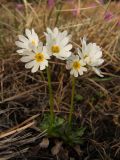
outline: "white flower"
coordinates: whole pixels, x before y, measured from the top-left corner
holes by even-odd
[[[87,71],[87,68],[84,66],[86,65],[84,61],[81,59],[80,58],[78,55],[72,55],[72,56],[68,58],[66,66],[66,69],[72,70],[70,72],[71,75],[74,75],[74,77],[78,77],[78,75],[82,75],[84,74],[82,73]]]
[[[29,69],[30,68],[31,68],[31,72],[33,73],[38,71],[40,68],[40,70],[44,70],[48,65],[48,60],[46,59],[49,59],[49,55],[47,53],[46,47],[42,45],[44,44],[40,43],[38,47],[34,48],[34,50],[32,51],[25,51],[25,55],[23,55],[23,57],[21,59],[22,62],[26,62],[25,68]]]
[[[84,38],[81,40],[82,46],[82,50],[81,52],[78,48],[78,53],[79,55],[84,61],[87,65],[91,67],[94,72],[101,77],[103,77],[103,74],[102,76],[101,72],[97,67],[101,65],[103,65],[101,64],[105,61],[102,59],[102,53],[101,48],[97,45],[95,44],[97,43],[90,43],[86,44],[86,38]]]
[[[21,49],[17,50],[17,53],[22,54],[27,50],[30,51],[32,51],[33,48],[38,46],[39,44],[39,40],[38,36],[35,32],[33,28],[32,30],[26,29],[25,32],[26,36],[20,35],[18,36],[19,40],[20,41],[16,41],[15,44]]]
[[[53,31],[49,28],[47,28],[47,33],[44,33],[46,37],[46,44],[47,50],[49,55],[52,56],[52,55],[58,58],[59,59],[65,60],[67,58],[71,55],[71,51],[70,50],[72,49],[72,45],[70,44],[69,43],[70,39],[70,35],[68,35],[67,31],[60,32],[58,29],[59,28],[54,28]]]

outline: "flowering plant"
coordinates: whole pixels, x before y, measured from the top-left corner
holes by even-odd
[[[71,52],[73,47],[70,41],[72,36],[67,34],[69,33],[66,31],[61,32],[56,26],[52,31],[50,28],[47,28],[47,32],[44,32],[45,38],[46,38],[46,42],[43,46],[43,42],[40,41],[37,34],[32,28],[32,30],[26,29],[25,32],[25,36],[21,35],[17,36],[19,37],[19,41],[16,41],[16,44],[20,49],[16,52],[22,56],[21,61],[26,63],[24,68],[31,69],[32,73],[36,72],[39,70],[47,70],[47,73],[49,90],[50,100],[49,98],[50,106],[50,115],[45,116],[43,123],[39,126],[43,129],[47,129],[47,132],[49,136],[53,136],[60,137],[66,141],[70,141],[70,144],[78,143],[81,142],[81,136],[83,135],[84,129],[85,128],[79,128],[73,132],[72,127],[72,115],[74,111],[74,105],[75,85],[75,81],[78,76],[82,76],[82,75],[90,70],[93,70],[98,76],[103,77],[103,76],[99,68],[99,66],[103,64],[104,61],[102,57],[102,51],[100,47],[94,43],[86,43],[86,38],[84,37],[81,41],[82,46],[80,50],[80,48],[75,48],[75,53]],[[48,60],[52,58],[52,56],[56,57],[58,59],[66,61],[66,70],[70,70],[70,74],[72,77],[72,90],[71,99],[70,112],[68,122],[66,122],[62,119],[55,116],[54,111],[54,100],[51,82],[51,75]],[[74,135],[73,138],[72,136],[73,140],[72,142],[70,134]],[[65,137],[66,131],[69,136]]]

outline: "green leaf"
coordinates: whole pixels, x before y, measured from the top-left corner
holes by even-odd
[[[83,136],[84,132],[85,132],[86,128],[80,127],[82,128],[78,128],[76,131],[76,135],[81,136],[79,137]]]
[[[62,139],[65,143],[71,146],[78,144],[84,143],[83,142],[82,137],[84,134],[84,132],[86,128],[82,127],[78,127],[77,124],[74,123],[71,127],[68,123],[69,122],[65,122],[64,118],[58,117],[56,115],[54,123],[51,127],[50,124],[50,115],[46,114],[43,119],[41,123],[40,127],[42,130],[46,130],[47,128],[47,133],[48,137],[53,137]]]

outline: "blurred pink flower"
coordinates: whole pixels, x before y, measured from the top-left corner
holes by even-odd
[[[88,6],[91,7],[96,7],[98,5],[96,3],[92,3]]]
[[[104,4],[104,0],[100,0],[98,1],[102,4]]]
[[[120,21],[118,21],[117,24],[118,27],[120,27]]]
[[[111,20],[113,17],[113,13],[111,12],[106,12],[104,16],[104,19],[107,21]]]
[[[72,12],[73,16],[78,16],[80,13],[80,9],[79,8],[75,6],[75,7]]]
[[[48,0],[48,7],[51,8],[55,5],[55,0]]]
[[[21,3],[16,3],[15,8],[18,10],[22,10],[24,7],[25,6]]]
[[[94,3],[90,3],[89,6],[90,7],[97,7],[99,5],[97,3],[93,2]],[[103,3],[104,5],[104,0],[99,0],[98,2],[102,5]]]

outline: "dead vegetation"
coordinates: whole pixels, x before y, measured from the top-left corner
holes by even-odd
[[[15,159],[27,160],[40,159],[61,159],[90,160],[119,160],[120,156],[120,64],[120,26],[118,26],[119,14],[120,14],[118,4],[111,2],[103,6],[96,2],[97,7],[80,10],[80,14],[78,16],[74,17],[69,9],[71,9],[71,4],[63,3],[57,4],[57,9],[50,9],[46,6],[46,2],[30,3],[24,3],[22,10],[18,10],[16,7],[16,3],[6,1],[6,3],[1,3],[0,10],[0,81],[0,160]],[[52,27],[56,25],[61,29],[67,29],[72,33],[73,39],[73,45],[79,44],[79,38],[86,35],[89,41],[95,42],[101,46],[103,50],[105,61],[104,65],[101,68],[105,76],[103,79],[99,78],[92,73],[79,77],[76,86],[75,108],[74,116],[80,126],[80,123],[87,128],[84,137],[84,143],[80,146],[70,147],[65,144],[59,139],[43,139],[46,135],[46,131],[40,132],[39,125],[43,115],[49,111],[47,78],[45,72],[39,72],[35,74],[31,74],[29,70],[25,70],[24,64],[19,61],[19,56],[15,53],[16,49],[15,42],[18,34],[23,32],[26,27],[31,28],[32,26],[43,40],[45,39],[42,33],[46,28],[47,25]],[[52,83],[54,90],[55,113],[65,118],[67,117],[69,110],[71,87],[68,82],[69,78],[69,73],[65,70],[63,62],[59,63],[57,61],[51,62],[52,78]],[[107,21],[104,18],[104,14],[110,9],[117,17]],[[85,3],[81,4],[81,8],[85,8],[88,4]]]

